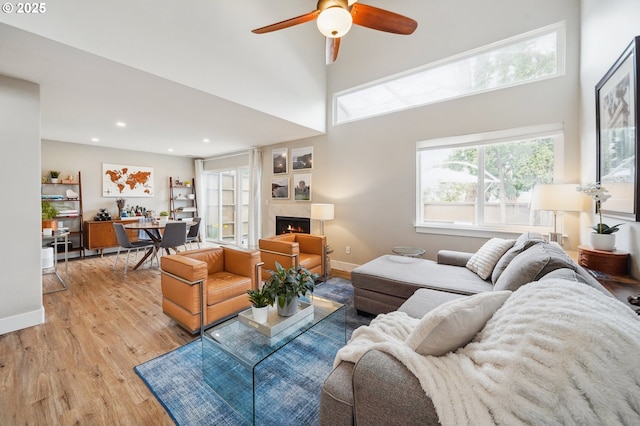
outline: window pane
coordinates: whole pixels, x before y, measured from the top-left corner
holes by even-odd
[[[428,221],[474,224],[476,215],[476,202],[478,189],[477,156],[477,148],[472,148],[463,150],[451,148],[424,151],[420,153],[422,197],[423,221]]]
[[[334,115],[335,124],[356,120],[459,97],[557,76],[563,74],[562,65],[561,37],[562,25],[554,25],[482,48],[444,61],[437,65],[430,65],[355,89],[354,88],[335,95]]]
[[[420,195],[419,216],[418,222],[433,222],[463,224],[480,226],[542,225],[540,214],[533,214],[529,209],[531,195],[534,185],[553,182],[554,172],[554,154],[555,144],[561,139],[559,135],[474,146],[433,148],[419,150]],[[548,219],[546,214],[542,219]]]

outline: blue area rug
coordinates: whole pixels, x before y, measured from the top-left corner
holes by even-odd
[[[256,412],[260,413],[255,424],[268,425],[318,425],[319,398],[322,384],[330,372],[335,354],[341,345],[322,337],[312,329],[266,360],[257,372],[260,376],[258,381],[267,384],[258,390],[256,396]],[[202,345],[199,339],[175,350],[133,368],[178,425],[243,425],[248,423],[221,399],[204,381],[202,371]],[[349,280],[332,278],[316,287],[314,294],[342,303],[346,305],[347,340],[354,328],[370,323],[371,317],[358,316],[353,306],[353,288]]]

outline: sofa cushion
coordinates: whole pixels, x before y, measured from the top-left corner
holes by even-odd
[[[491,280],[494,285],[500,276],[512,260],[519,254],[533,246],[540,243],[544,243],[544,239],[540,234],[525,232],[516,239],[515,243],[498,261],[493,270]]]
[[[476,274],[464,267],[438,264],[432,260],[391,255],[383,255],[354,269],[351,274],[352,283],[355,290],[368,290],[376,293],[392,295],[406,300],[419,288],[429,288],[462,294],[474,294],[486,291],[492,291],[493,287],[491,283],[481,280]]]
[[[515,240],[510,240],[498,238],[492,238],[484,243],[482,247],[470,258],[466,265],[468,269],[475,273],[484,280],[490,277],[496,264],[506,251],[514,245]]]
[[[479,294],[451,301],[437,307],[423,317],[418,323],[416,327],[408,336],[405,341],[408,346],[421,355],[429,355],[440,356],[464,346],[469,343],[507,299],[511,295],[511,291],[493,291]]]
[[[541,243],[533,246],[516,256],[509,264],[495,283],[494,290],[509,290],[514,291],[522,285],[540,279],[550,272],[562,268],[567,268],[574,271],[576,270],[576,265],[563,250],[558,246],[546,243]]]
[[[538,281],[550,279],[562,279],[586,284],[601,291],[604,294],[610,297],[615,297],[607,289],[580,266],[578,265],[575,271],[565,268],[557,269],[547,274]]]

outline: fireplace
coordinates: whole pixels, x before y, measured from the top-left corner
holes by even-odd
[[[310,234],[310,218],[298,217],[276,216],[276,235],[288,233],[303,233]]]

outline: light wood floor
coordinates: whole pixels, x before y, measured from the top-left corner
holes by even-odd
[[[172,425],[172,420],[134,371],[133,367],[196,339],[180,328],[161,312],[160,269],[146,266],[136,271],[129,270],[125,278],[120,261],[116,272],[112,270],[115,256],[69,261],[69,290],[42,296],[47,318],[45,324],[0,336],[0,425]],[[51,274],[46,279],[54,279]]]

